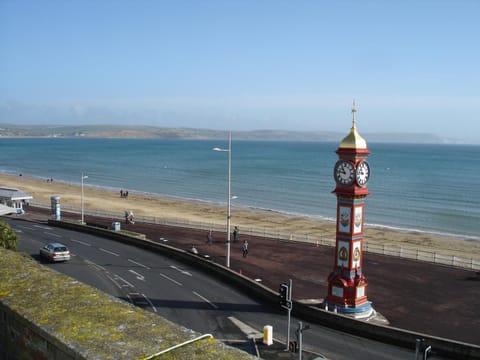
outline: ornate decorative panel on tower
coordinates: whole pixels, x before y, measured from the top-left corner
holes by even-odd
[[[336,247],[334,268],[328,279],[328,294],[325,300],[325,305],[331,310],[336,310],[341,313],[351,314],[356,317],[369,316],[373,311],[371,304],[367,299],[367,292],[368,282],[362,270],[363,256],[362,252],[363,246],[364,219],[365,209],[365,200],[369,192],[367,186],[370,174],[370,168],[366,159],[370,153],[365,140],[357,133],[355,116],[356,110],[354,101],[352,109],[352,126],[350,132],[342,141],[336,151],[338,159],[334,167],[334,177],[336,184],[334,192],[337,198]]]

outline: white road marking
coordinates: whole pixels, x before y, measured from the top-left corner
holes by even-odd
[[[71,239],[72,242],[74,242],[87,246],[89,246],[90,248],[91,244],[90,243],[84,242],[79,240]]]
[[[59,238],[63,237],[62,236],[54,233],[48,232],[44,232],[45,235],[51,236]]]
[[[108,279],[114,283],[120,290],[123,286],[116,281],[117,280],[113,278],[107,273],[106,275]]]
[[[176,270],[180,272],[185,275],[192,276],[192,274],[185,270],[183,270],[173,265],[170,265],[171,268]]]
[[[215,309],[216,309],[220,308],[215,304],[198,293],[194,291],[192,291],[194,295],[198,296],[200,298],[206,302]]]
[[[142,294],[142,295],[149,304],[155,313],[156,311],[157,313],[157,309],[156,308],[147,296],[144,295],[146,294]]]
[[[183,286],[183,284],[173,279],[162,273],[159,274],[159,275],[176,284],[180,286]]]
[[[123,287],[128,287],[126,286],[133,288],[134,288],[134,285],[129,282],[118,275],[115,274],[114,277],[114,279],[119,280],[125,284],[123,285],[121,286]]]
[[[38,225],[34,225],[34,227],[36,227],[46,230],[50,230],[53,228],[46,226]]]
[[[262,338],[263,334],[247,324],[236,318],[232,316],[228,317],[228,319],[242,331],[249,338]]]
[[[29,226],[19,225],[17,225],[17,228],[22,229],[33,230],[33,228]]]
[[[129,270],[129,272],[133,273],[136,277],[138,280],[145,281],[145,277],[142,275],[138,273],[133,270]]]
[[[120,255],[118,254],[105,249],[101,248],[99,248],[99,250],[104,252],[118,257]]]
[[[157,313],[157,309],[145,294],[135,293],[128,293],[127,296],[132,304],[134,305],[138,304],[145,305],[149,305],[155,313],[156,311]],[[138,297],[142,297],[144,299],[138,299]]]
[[[86,263],[92,266],[93,266],[98,269],[104,271],[106,271],[106,269],[100,265],[93,262],[89,260],[85,260]]]
[[[151,269],[149,267],[145,265],[135,261],[131,259],[128,259],[128,261],[132,263],[147,269]]]

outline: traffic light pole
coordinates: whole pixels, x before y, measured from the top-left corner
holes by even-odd
[[[304,330],[308,330],[310,327],[309,325],[303,326],[303,324],[300,320],[297,331],[296,332],[298,343],[298,360],[302,360],[302,356],[303,338],[303,332]]]
[[[303,329],[303,324],[300,320],[299,325],[299,327],[297,331],[298,331],[298,337],[299,351],[298,360],[302,360],[302,349],[303,333],[302,335]]]
[[[286,350],[287,351],[289,351],[290,337],[290,333],[291,315],[291,308],[289,308],[288,311],[287,332]]]
[[[290,339],[290,332],[291,312],[293,303],[292,300],[292,279],[289,279],[288,283],[284,283],[280,284],[279,292],[280,298],[280,303],[281,307],[287,309],[288,313],[287,336],[286,347],[286,351],[289,351]]]

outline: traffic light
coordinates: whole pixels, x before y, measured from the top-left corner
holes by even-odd
[[[287,305],[288,293],[288,286],[286,283],[282,283],[280,286],[279,290],[280,298],[280,305],[285,306]]]

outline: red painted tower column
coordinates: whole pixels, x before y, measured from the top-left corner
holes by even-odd
[[[328,278],[328,294],[325,301],[331,311],[335,309],[340,313],[351,314],[357,317],[368,316],[373,312],[371,304],[367,299],[367,292],[368,282],[362,270],[363,256],[362,252],[363,242],[365,203],[366,196],[369,194],[367,184],[371,170],[366,160],[370,153],[366,142],[359,134],[356,129],[355,112],[355,103],[353,103],[352,114],[352,127],[349,134],[343,139],[336,152],[339,158],[334,167],[334,176],[336,183],[335,193],[337,198],[336,244],[334,269]]]

